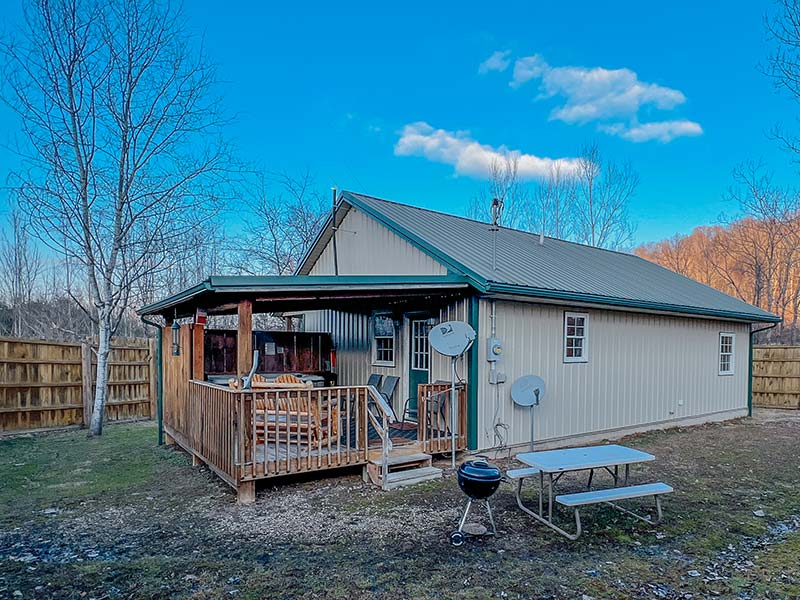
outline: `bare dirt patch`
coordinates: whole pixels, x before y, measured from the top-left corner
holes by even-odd
[[[382,492],[364,483],[355,472],[315,481],[283,481],[279,487],[260,487],[256,504],[239,508],[231,491],[205,468],[193,468],[183,453],[154,445],[155,429],[149,424],[109,427],[101,440],[89,440],[79,432],[0,441],[0,598],[437,598],[448,597],[475,598],[787,598],[800,596],[800,419],[796,414],[758,415],[756,419],[634,436],[624,442],[657,455],[657,460],[634,471],[635,481],[663,480],[677,489],[665,502],[666,523],[654,529],[607,508],[586,511],[586,535],[577,542],[568,542],[532,522],[516,508],[510,486],[504,486],[492,500],[501,535],[452,548],[446,540],[465,502],[453,477],[403,490]],[[581,486],[579,479],[566,480],[564,489]]]

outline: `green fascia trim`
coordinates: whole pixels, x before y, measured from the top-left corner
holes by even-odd
[[[214,276],[209,279],[211,291],[220,292],[243,291],[251,291],[256,292],[279,288],[284,289],[294,288],[306,290],[317,288],[321,289],[330,288],[368,288],[373,286],[432,285],[468,284],[468,280],[461,275],[367,275],[279,276],[254,276],[250,277],[234,276]]]
[[[486,293],[502,293],[523,296],[607,305],[692,315],[704,316],[748,322],[764,322],[777,323],[783,320],[775,315],[762,315],[750,313],[735,312],[688,306],[684,306],[593,295],[504,284],[489,283],[486,287]]]
[[[451,271],[457,272],[468,278],[471,285],[482,291],[486,284],[486,280],[473,271],[419,237],[373,208],[363,203],[349,192],[345,191],[340,196],[352,206],[365,213],[410,243],[415,247],[440,262]]]
[[[478,398],[479,376],[479,342],[482,341],[477,338],[469,354],[467,398],[467,445],[469,450],[476,450],[478,446],[477,434],[478,426]],[[469,299],[469,323],[477,334],[479,334],[479,310],[480,302],[478,296],[472,295]]]
[[[295,276],[301,276],[307,262],[314,251],[323,238],[324,234],[331,225],[332,221],[332,215],[329,213],[319,230],[313,241],[298,263],[298,265],[292,275]],[[341,196],[334,209],[337,214],[342,205]]]
[[[163,309],[179,303],[201,293],[211,290],[210,278],[192,287],[177,293],[167,298],[141,308],[136,312],[141,316],[158,313]]]

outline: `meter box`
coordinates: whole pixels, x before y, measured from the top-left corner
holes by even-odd
[[[502,341],[498,338],[494,337],[487,340],[487,361],[492,362],[496,362],[501,359],[504,350]]]

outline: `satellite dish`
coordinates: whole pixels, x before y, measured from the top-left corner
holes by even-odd
[[[522,407],[530,407],[538,405],[545,395],[546,389],[545,382],[541,377],[533,375],[528,375],[519,378],[512,384],[511,391],[511,397],[515,404]]]
[[[471,345],[476,338],[476,334],[472,327],[465,322],[457,321],[448,321],[433,326],[429,333],[429,340],[430,344],[436,351],[445,356],[456,357],[464,353]]]

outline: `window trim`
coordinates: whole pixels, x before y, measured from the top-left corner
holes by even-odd
[[[735,332],[723,332],[725,331],[719,333],[718,342],[718,354],[717,358],[718,374],[720,376],[730,376],[735,374]],[[722,341],[724,336],[730,337],[731,343],[731,348],[730,353],[723,353],[722,350]],[[730,356],[729,369],[726,371],[722,370],[722,360],[723,354]]]
[[[563,316],[562,335],[562,358],[564,363],[572,364],[575,363],[588,363],[588,341],[589,315],[588,313],[569,311],[565,311]],[[567,336],[567,321],[569,317],[579,317],[584,319],[584,336]],[[578,357],[567,357],[567,343],[568,337],[573,338],[579,338],[583,340],[583,349],[582,356]]]
[[[371,336],[370,334],[371,348],[371,362],[372,366],[387,367],[395,368],[396,364],[398,346],[397,342],[398,336],[398,327],[391,313],[374,313],[370,320]],[[392,361],[377,360],[377,345],[376,341],[378,338],[383,339],[392,339]],[[393,332],[393,336],[376,336],[375,321],[376,317],[388,317],[392,322]]]
[[[408,325],[409,339],[410,370],[427,372],[430,376],[431,368],[431,348],[429,343],[427,334],[430,330],[430,319],[410,316],[407,321]],[[418,323],[424,323],[426,331],[422,336],[416,337],[414,325]],[[426,364],[425,368],[417,367],[415,363],[419,356],[424,356]],[[415,345],[418,339],[422,345],[421,349]]]

